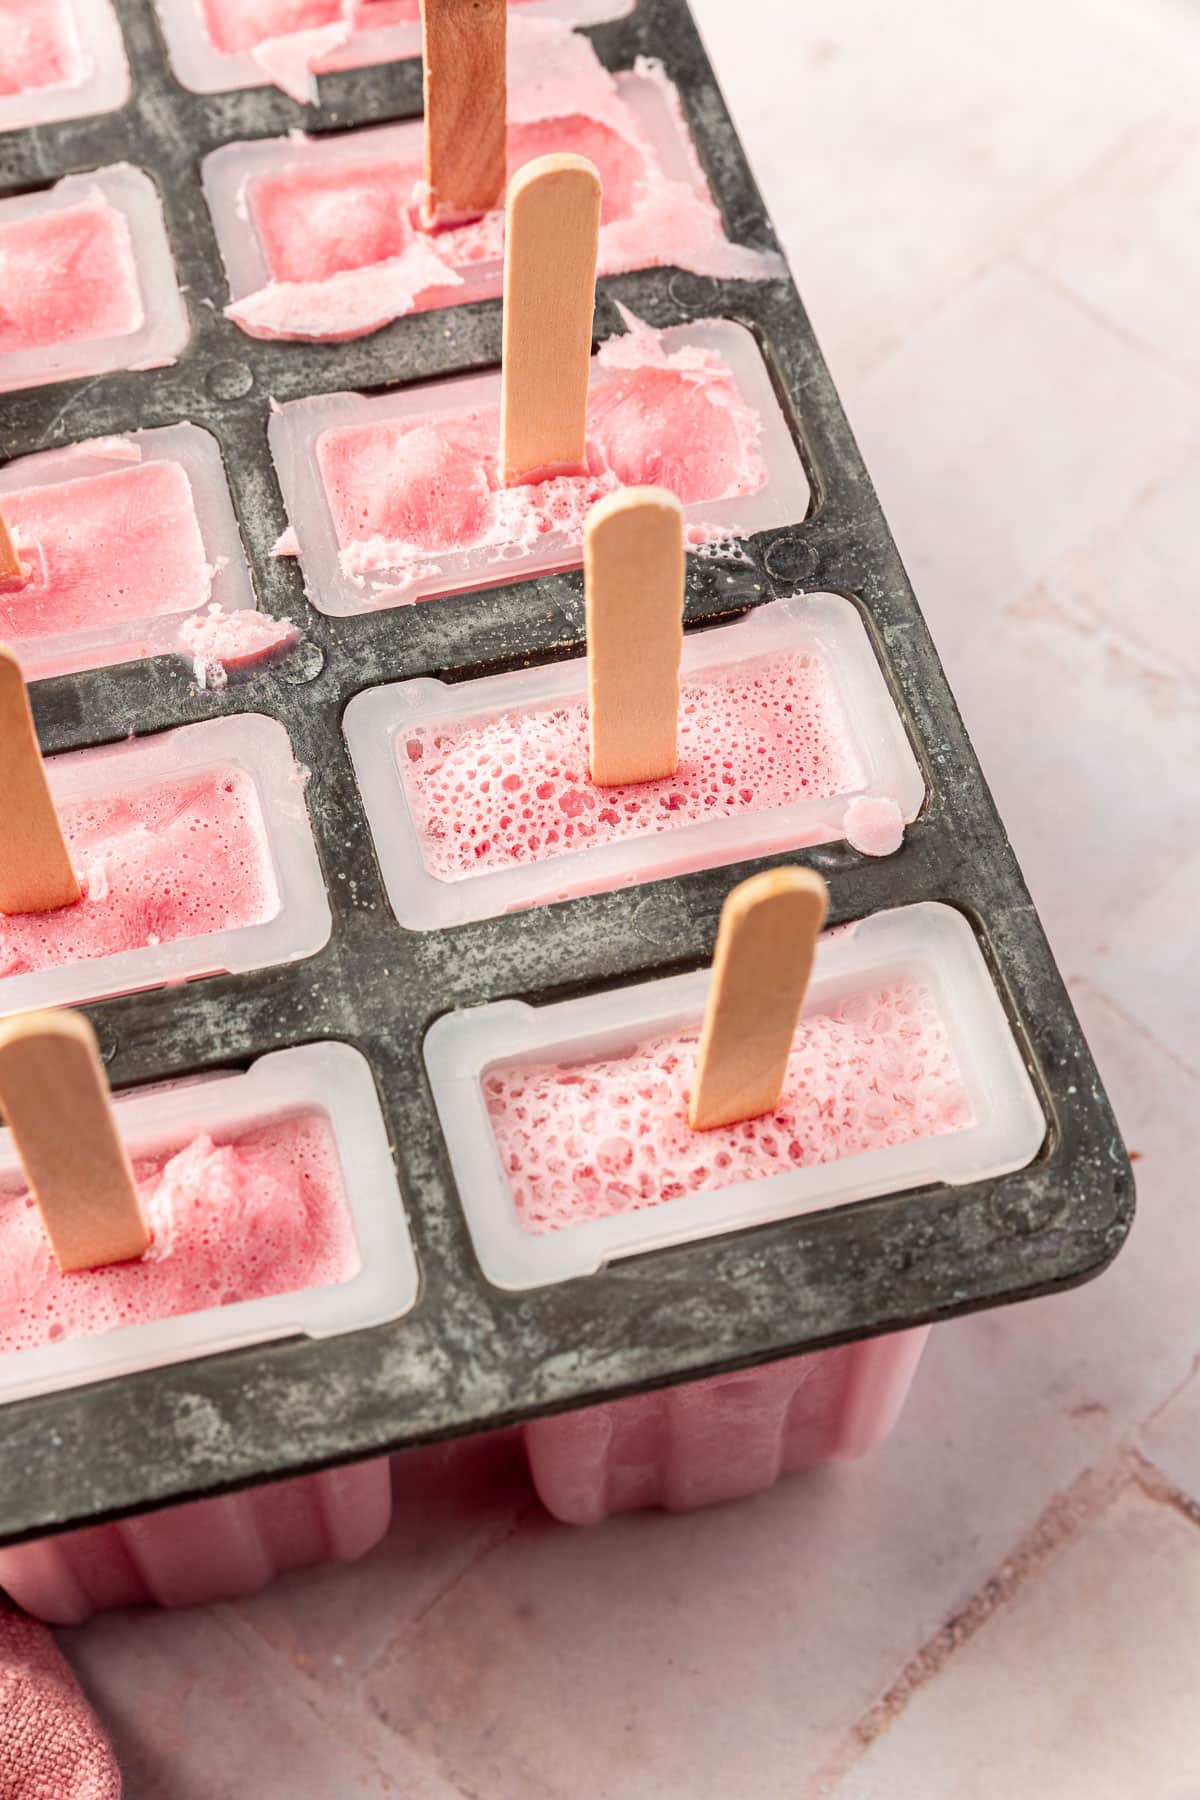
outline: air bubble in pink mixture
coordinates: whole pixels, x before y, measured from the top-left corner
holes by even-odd
[[[332,1128],[324,1114],[308,1111],[285,1116],[220,1143],[205,1135],[154,1157],[135,1158],[135,1174],[153,1242],[143,1259],[63,1276],[56,1266],[36,1208],[27,1190],[13,1186],[0,1191],[0,1354],[247,1300],[344,1282],[358,1273],[359,1254]]]
[[[723,818],[753,813],[854,790],[863,780],[848,721],[828,670],[820,659],[799,652],[755,659],[685,677],[681,685],[680,766],[673,778],[599,789],[590,780],[586,702],[412,728],[397,739],[397,758],[427,868],[444,881]]]
[[[973,1122],[969,1099],[937,1002],[929,989],[913,980],[855,994],[800,1021],[780,1107],[771,1115],[711,1132],[693,1132],[686,1117],[699,1040],[698,1027],[646,1041],[617,1056],[569,1066],[510,1064],[489,1069],[482,1082],[490,1120],[519,1221],[529,1233],[541,1234],[897,1145],[960,1131]]]
[[[0,915],[0,978],[266,922],[279,911],[280,900],[267,844],[267,832],[254,782],[244,770],[231,768],[177,777],[122,793],[107,792],[91,800],[64,800],[59,809],[68,848],[84,893],[78,905],[40,914]]]

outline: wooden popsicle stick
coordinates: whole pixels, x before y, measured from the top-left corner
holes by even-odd
[[[49,790],[25,684],[16,657],[8,646],[0,644],[0,913],[42,912],[77,903],[82,896]]]
[[[425,164],[426,193],[422,211],[427,228],[456,224],[478,216],[501,204],[507,175],[506,111],[507,0],[421,0],[424,70]]]
[[[23,567],[8,526],[2,512],[0,512],[0,581],[11,580],[23,576]]]
[[[826,916],[828,895],[825,883],[815,871],[785,867],[750,878],[731,891],[723,907],[689,1116],[694,1130],[708,1130],[772,1113],[779,1103],[797,1023],[811,974],[817,940]]]
[[[682,650],[685,571],[683,508],[674,494],[652,487],[635,487],[609,496],[592,507],[585,525],[585,574],[591,778],[598,786],[648,781],[675,774],[678,764],[679,667]]]
[[[118,1131],[93,1029],[82,1015],[53,1011],[20,1015],[0,1024],[0,1101],[59,1266],[65,1272],[102,1266],[142,1256],[150,1241],[127,1152]]]
[[[601,196],[599,173],[587,159],[566,152],[536,159],[519,170],[507,189],[501,421],[501,471],[505,486],[583,470],[586,464],[586,417]]]

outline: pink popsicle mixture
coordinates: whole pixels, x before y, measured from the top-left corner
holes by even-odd
[[[585,515],[598,499],[627,485],[650,483],[670,489],[686,505],[751,494],[765,483],[767,473],[759,450],[760,420],[740,395],[733,373],[718,354],[689,345],[667,352],[656,333],[632,320],[633,330],[607,340],[593,360],[586,473],[505,489],[498,467],[499,408],[497,404],[327,429],[317,441],[317,459],[346,573],[357,578],[381,569],[396,573],[398,591],[436,566],[437,555],[471,549],[529,548],[551,531],[572,547],[581,543]],[[712,534],[693,526],[689,536],[703,544]]]
[[[782,1099],[775,1114],[702,1134],[688,1125],[687,1110],[699,1039],[698,1027],[643,1042],[621,1056],[571,1066],[515,1064],[496,1066],[483,1077],[486,1103],[519,1221],[528,1232],[540,1234],[888,1147],[959,1131],[972,1122],[965,1086],[933,994],[916,980],[856,994],[800,1021]]]
[[[265,825],[252,779],[234,768],[182,775],[156,784],[59,804],[59,816],[84,896],[77,905],[42,914],[0,915],[0,978],[260,923],[278,912],[279,898],[269,857]]]
[[[74,83],[82,75],[82,57],[76,29],[65,0],[0,0],[0,95],[7,96]]]
[[[229,306],[227,314],[252,335],[312,338],[350,337],[368,332],[403,314],[500,292],[504,229],[503,207],[474,222],[430,235],[419,223],[423,168],[419,139],[406,159],[396,154],[393,141],[367,138],[359,161],[308,158],[246,182],[241,202],[258,237],[270,284]],[[525,21],[510,34],[508,173],[549,152],[575,151],[596,163],[604,192],[598,270],[601,276],[672,263],[710,276],[761,279],[777,270],[774,259],[729,243],[691,147],[674,89],[657,64],[641,58],[635,72],[658,94],[672,120],[687,164],[688,179],[673,178],[587,39],[556,23]],[[462,293],[463,273],[488,266],[488,284]]]
[[[111,471],[5,493],[0,501],[23,564],[23,578],[0,583],[0,636],[18,647],[44,638],[190,610],[206,604],[211,592],[213,572],[206,559],[190,483],[182,466],[167,462],[133,463]]]
[[[69,343],[127,336],[140,329],[145,319],[130,231],[126,219],[96,191],[95,197],[78,205],[0,224],[0,355]]]
[[[322,1114],[307,1111],[278,1119],[220,1144],[203,1135],[171,1151],[135,1159],[135,1174],[153,1242],[139,1261],[63,1275],[55,1264],[34,1200],[25,1188],[0,1191],[0,1354],[246,1300],[343,1282],[358,1272],[359,1256],[332,1130]]]
[[[252,51],[265,41],[345,23],[352,30],[376,30],[420,21],[419,0],[199,0],[212,45],[225,54]],[[523,5],[527,0],[509,0],[509,5]]]
[[[426,865],[437,878],[451,881],[493,869],[540,860],[597,845],[652,835],[701,822],[785,806],[807,796],[830,796],[852,790],[863,780],[841,703],[822,661],[799,652],[696,674],[681,683],[680,764],[675,777],[651,782],[598,789],[590,780],[587,707],[583,701],[516,714],[412,727],[397,740],[397,756]]]

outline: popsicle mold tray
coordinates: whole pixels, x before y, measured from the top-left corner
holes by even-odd
[[[429,714],[461,714],[455,686],[510,681],[518,670],[577,659],[583,642],[582,580],[572,563],[534,575],[510,563],[468,594],[340,615],[309,603],[299,562],[271,554],[289,522],[267,435],[275,406],[488,371],[499,361],[501,308],[494,298],[403,319],[371,337],[321,346],[251,339],[222,316],[230,294],[202,184],[202,161],[224,145],[417,117],[421,69],[415,59],[321,77],[320,105],[302,107],[270,87],[191,93],[173,75],[154,0],[117,0],[133,86],[123,109],[0,135],[0,199],[125,162],[156,184],[191,334],[172,364],[10,392],[0,417],[4,461],[87,439],[193,424],[219,445],[260,606],[297,622],[305,635],[276,661],[217,691],[199,691],[183,658],[168,654],[33,682],[34,711],[46,753],[73,752],[225,717],[256,715],[283,725],[299,766],[333,928],[312,954],[88,1003],[116,1087],[235,1072],[290,1046],[342,1043],[361,1054],[378,1095],[417,1264],[413,1304],[368,1327],[244,1343],[15,1399],[0,1411],[0,1542],[12,1542],[520,1419],[526,1420],[881,1334],[1071,1285],[1098,1272],[1120,1248],[1134,1209],[1130,1168],[1106,1099],[791,279],[723,283],[665,268],[603,281],[595,320],[598,343],[624,328],[618,302],[658,331],[721,319],[753,334],[811,493],[806,512],[754,520],[738,554],[689,558],[688,619],[697,628],[801,594],[837,596],[877,666],[869,680],[901,720],[903,847],[892,856],[864,856],[830,826],[768,841],[733,831],[721,859],[656,853],[647,878],[620,864],[621,887],[585,880],[505,899],[400,924],[343,723],[369,689],[417,696]],[[601,1253],[545,1259],[532,1279],[489,1280],[475,1242],[456,1172],[488,1160],[482,1137],[452,1144],[479,1114],[453,1101],[462,1066],[615,1030],[612,994],[630,988],[631,1018],[695,1009],[644,998],[707,964],[721,902],[735,878],[790,856],[820,869],[829,883],[834,926],[880,914],[947,919],[1004,1031],[1006,1100],[976,1067],[977,1116],[1015,1105],[1020,1153],[899,1157],[895,1177],[832,1190],[839,1204],[817,1212],[757,1201],[745,1214],[700,1206],[707,1227],[679,1242],[667,1227],[596,1236]],[[657,56],[674,84],[730,239],[758,251],[774,248],[773,233],[684,0],[644,0],[589,30],[602,62],[615,72]],[[435,1022],[474,1009],[494,1023],[484,1049],[429,1036]],[[577,1028],[560,1009],[596,1000]],[[957,989],[949,1011],[978,1001]]]

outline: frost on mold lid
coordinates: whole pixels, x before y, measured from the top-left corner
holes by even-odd
[[[317,100],[317,74],[419,56],[421,47],[419,0],[256,0],[252,8],[243,0],[155,0],[174,70],[183,85],[198,92],[274,84],[300,103]],[[631,10],[635,0],[509,0],[511,11],[523,18],[557,20],[572,26],[592,25],[620,17]]]
[[[706,321],[657,332],[623,312],[627,331],[608,339],[592,359],[587,474],[504,488],[498,470],[500,373],[435,381],[375,396],[335,393],[280,406],[269,422],[270,443],[310,598],[321,612],[348,615],[579,566],[584,518],[594,501],[626,485],[651,484],[669,489],[684,503],[689,550],[740,557],[738,538],[804,519],[810,501],[807,478],[754,339],[744,327],[727,321]]]
[[[120,30],[110,0],[0,0],[0,131],[19,129],[111,111],[123,104],[130,95],[130,77]]]
[[[423,180],[423,122],[416,120],[331,138],[299,136],[223,146],[204,160],[203,181],[234,298],[226,314],[251,335],[265,338],[340,339],[363,335],[407,313],[496,297],[502,292],[504,207],[470,223],[431,234],[419,223]],[[590,41],[560,25],[514,19],[509,36],[508,155],[509,174],[550,150],[582,154],[599,169],[603,195],[598,275],[669,264],[719,279],[765,279],[783,272],[778,256],[729,243],[687,131],[676,91],[658,63],[640,58],[634,70],[614,76],[602,66]]]
[[[244,973],[313,954],[329,939],[331,916],[304,802],[303,779],[282,724],[258,714],[237,714],[94,750],[66,753],[46,759],[47,778],[84,897],[75,905],[37,914],[0,914],[0,1013],[75,1003],[222,972]]]
[[[872,801],[891,810],[898,828],[915,818],[923,799],[923,780],[859,616],[851,603],[836,595],[815,595],[765,604],[735,623],[688,635],[683,650],[679,772],[671,779],[597,789],[589,772],[586,658],[453,685],[427,679],[368,689],[349,702],[344,727],[393,911],[407,929],[431,929],[846,836],[856,805]]]
[[[1026,1166],[1042,1144],[1046,1123],[978,945],[963,915],[937,902],[877,914],[822,939],[780,1106],[772,1116],[697,1134],[687,1125],[687,1104],[709,979],[707,971],[538,1008],[510,1001],[444,1016],[426,1036],[426,1062],[462,1205],[483,1271],[496,1286],[521,1290],[592,1273],[615,1258],[937,1182],[961,1185]]]
[[[173,361],[188,340],[188,316],[178,287],[157,190],[144,172],[123,164],[60,180],[53,188],[0,201],[0,275],[6,299],[0,321],[0,392],[125,369],[158,367]]]
[[[57,1273],[26,1191],[11,1136],[0,1130],[0,1402],[284,1336],[324,1337],[402,1317],[416,1301],[418,1274],[388,1139],[368,1064],[346,1044],[324,1042],[264,1055],[247,1071],[129,1091],[114,1098],[118,1125],[132,1156],[153,1241],[143,1259],[63,1277]]]
[[[17,652],[26,680],[157,654],[176,647],[181,619],[215,603],[231,615],[254,609],[255,601],[217,442],[210,434],[189,423],[88,441],[18,459],[0,470],[0,505],[22,564],[22,576],[0,582],[0,637]]]

